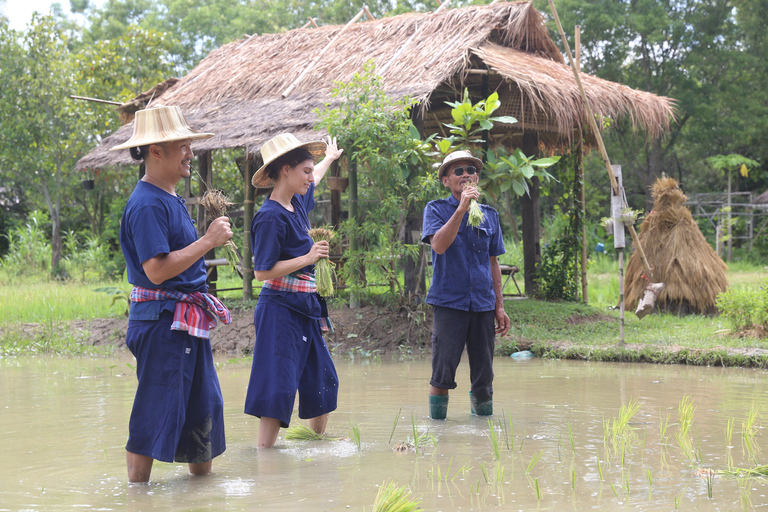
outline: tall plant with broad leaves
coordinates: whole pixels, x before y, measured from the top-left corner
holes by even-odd
[[[332,97],[338,102],[336,106],[327,105],[316,111],[319,119],[317,126],[325,129],[338,140],[339,146],[345,150],[340,163],[342,169],[351,169],[358,173],[359,210],[358,217],[343,221],[340,230],[343,238],[358,241],[357,247],[345,250],[345,263],[339,273],[353,293],[363,292],[367,281],[387,283],[400,297],[404,294],[397,276],[397,267],[406,259],[417,260],[420,250],[416,243],[406,243],[402,234],[410,214],[420,214],[425,204],[439,193],[439,185],[431,168],[431,147],[433,136],[423,140],[411,121],[410,112],[414,102],[409,98],[395,100],[387,96],[373,63],[368,62],[361,73],[356,73],[349,82],[336,84],[332,91]]]
[[[512,190],[518,197],[529,192],[528,181],[535,176],[545,183],[555,179],[545,170],[559,161],[560,157],[556,156],[537,159],[526,155],[518,148],[511,154],[502,146],[484,151],[483,144],[487,141],[482,138],[484,132],[490,132],[496,123],[514,124],[518,121],[512,116],[492,116],[501,105],[498,94],[494,92],[487,98],[473,104],[466,88],[461,102],[445,102],[452,108],[451,112],[453,123],[444,124],[449,130],[450,136],[437,138],[436,146],[441,154],[446,155],[456,150],[467,149],[477,156],[483,156],[485,161],[483,175],[478,184],[484,192],[495,200],[499,200],[503,193]]]

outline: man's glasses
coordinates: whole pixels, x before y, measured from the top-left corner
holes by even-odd
[[[466,170],[467,175],[472,175],[476,173],[477,171],[476,167],[472,166],[466,166],[462,167],[458,167],[453,169],[453,172],[455,176],[459,177],[463,175]]]

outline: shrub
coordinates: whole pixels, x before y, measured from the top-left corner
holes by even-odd
[[[728,289],[717,297],[717,306],[734,330],[739,330],[759,327],[768,328],[768,292],[766,286],[758,288],[746,287]]]

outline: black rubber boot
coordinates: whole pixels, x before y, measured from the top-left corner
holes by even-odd
[[[470,396],[471,414],[479,416],[489,416],[493,415],[493,405],[492,394],[488,399],[481,401],[476,398],[470,390]]]
[[[430,418],[436,420],[442,420],[446,419],[449,395],[429,395],[429,404]]]

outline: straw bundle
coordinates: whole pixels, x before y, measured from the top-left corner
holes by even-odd
[[[318,294],[323,297],[329,297],[334,295],[334,291],[333,280],[335,277],[334,263],[327,258],[322,258],[316,262],[316,282]],[[314,242],[323,241],[329,242],[334,238],[335,234],[332,229],[326,228],[314,228],[307,231]]]
[[[659,311],[666,311],[680,315],[699,314],[711,316],[717,314],[716,297],[727,289],[728,284],[726,276],[727,266],[706,241],[685,204],[687,198],[673,178],[663,177],[655,181],[652,190],[654,209],[643,222],[638,236],[653,270],[654,281],[666,283],[666,287],[659,294],[656,305]],[[625,275],[626,307],[633,310],[641,298],[648,283],[637,250],[631,256]]]
[[[214,219],[227,215],[227,211],[229,206],[233,205],[221,189],[212,189],[205,192],[199,202],[199,203],[207,212],[210,217]],[[242,268],[240,264],[240,258],[237,252],[237,247],[233,240],[229,239],[224,244],[226,259],[237,273],[242,275]]]

